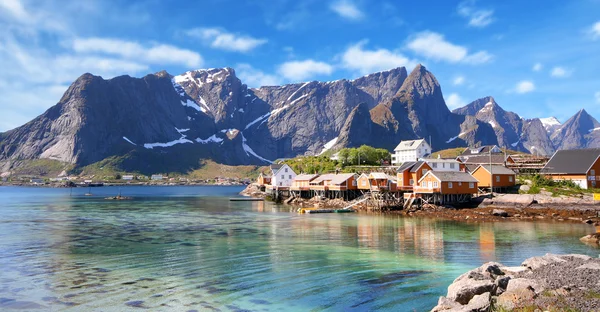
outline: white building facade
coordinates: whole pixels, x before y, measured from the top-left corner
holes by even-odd
[[[394,150],[394,154],[392,154],[392,165],[397,166],[405,162],[410,161],[418,161],[419,159],[431,154],[431,146],[423,139],[418,140],[401,141],[398,145]]]
[[[425,162],[431,167],[433,171],[458,172],[460,172],[460,162],[454,159],[446,159],[436,158],[438,159],[432,158],[434,159],[420,159]]]
[[[271,185],[274,187],[290,187],[297,174],[295,173],[293,169],[286,164],[282,165],[271,165],[271,169],[272,173],[271,178]]]

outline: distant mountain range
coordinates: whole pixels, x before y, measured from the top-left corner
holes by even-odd
[[[231,68],[196,70],[173,76],[164,71],[141,78],[122,76],[106,80],[86,73],[71,85],[57,104],[38,117],[20,127],[0,134],[0,171],[6,172],[23,160],[40,158],[57,160],[81,167],[109,159],[115,160],[123,171],[158,172],[186,171],[198,168],[201,159],[210,159],[227,164],[265,164],[276,159],[307,155],[317,155],[327,150],[366,144],[392,150],[400,140],[426,138],[436,150],[454,147],[494,144],[516,150],[549,156],[557,149],[600,147],[600,123],[582,109],[562,125],[556,118],[525,119],[500,107],[492,97],[484,97],[451,112],[446,105],[438,80],[424,66],[418,65],[409,75],[404,67],[368,75],[354,80],[341,80],[326,82],[310,82],[248,89]]]

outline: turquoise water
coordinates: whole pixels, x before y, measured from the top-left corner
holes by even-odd
[[[122,195],[135,197],[130,201],[109,201],[102,198],[116,195],[120,190],[112,187],[92,188],[93,196],[83,196],[87,189],[60,189],[0,187],[0,309],[87,311],[93,310],[120,311],[147,309],[154,311],[294,311],[347,310],[428,311],[446,291],[452,280],[465,271],[488,261],[498,261],[508,265],[518,265],[527,257],[549,253],[580,253],[598,257],[598,250],[580,243],[578,238],[593,231],[590,225],[540,222],[465,223],[430,219],[408,218],[392,215],[352,214],[298,215],[289,207],[260,202],[229,202],[228,198],[238,193],[242,187],[122,187]]]

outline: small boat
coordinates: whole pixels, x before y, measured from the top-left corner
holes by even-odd
[[[264,199],[262,198],[244,197],[237,197],[235,198],[229,198],[229,201],[264,201]]]

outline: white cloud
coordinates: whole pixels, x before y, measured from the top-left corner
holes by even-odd
[[[241,79],[241,81],[251,87],[271,86],[275,85],[279,85],[282,83],[282,79],[275,75],[267,74],[260,70],[254,68],[248,64],[243,63],[241,64],[237,64],[236,68],[236,72],[237,76]]]
[[[433,32],[426,31],[417,34],[407,45],[410,50],[425,57],[433,59],[437,61],[445,61],[453,63],[457,63],[480,64],[485,63],[491,60],[494,57],[486,51],[481,51],[471,54],[468,53],[468,49],[462,46],[456,45],[445,40],[443,35]]]
[[[462,85],[464,83],[465,79],[463,76],[458,76],[453,79],[453,84],[459,86],[457,85]]]
[[[483,27],[487,26],[494,21],[493,13],[495,12],[492,10],[478,9],[473,6],[475,1],[468,0],[463,2],[459,3],[457,11],[462,16],[469,20],[468,25],[474,27]]]
[[[594,23],[590,29],[590,32],[592,36],[592,38],[596,39],[600,38],[600,21],[599,21],[595,23]]]
[[[340,0],[335,2],[330,5],[330,9],[332,10],[340,16],[347,19],[354,20],[359,20],[365,17],[361,11],[355,4],[348,0]]]
[[[342,66],[347,69],[357,71],[361,74],[366,74],[398,67],[403,66],[410,68],[414,67],[419,63],[416,61],[408,58],[400,53],[385,49],[367,50],[363,48],[367,41],[362,41],[349,47],[342,55]]]
[[[516,86],[515,91],[520,94],[528,93],[533,91],[535,90],[535,86],[533,82],[532,81],[524,80],[522,81],[520,81]]]
[[[17,0],[2,0],[4,1],[0,1],[0,10],[6,11],[9,15],[18,20],[24,21],[28,19],[29,15],[22,4],[21,1]]]
[[[595,97],[596,103],[600,104],[600,90],[598,93],[597,91],[594,95]]]
[[[543,65],[542,64],[538,62],[539,63],[535,63],[532,69],[532,70],[537,72],[541,70],[543,67]]]
[[[572,71],[573,70],[558,66],[552,69],[550,74],[551,74],[552,77],[559,78],[564,78],[569,77],[572,73]]]
[[[256,48],[261,45],[267,43],[267,39],[261,39],[243,35],[239,35],[227,32],[224,30],[217,28],[194,28],[185,32],[188,36],[200,39],[210,44],[211,47],[223,50],[241,52],[247,52]]]
[[[129,59],[156,64],[181,64],[190,67],[200,67],[203,63],[202,57],[196,52],[164,44],[155,44],[150,47],[145,47],[136,42],[126,41],[118,39],[108,38],[78,38],[72,41],[72,47],[75,52],[84,53],[98,53],[118,56]]]
[[[278,73],[288,80],[299,81],[308,79],[316,75],[330,75],[333,71],[334,67],[324,62],[315,61],[310,59],[302,61],[294,61],[286,62],[280,65],[278,69]]]
[[[453,109],[454,109],[465,106],[467,103],[456,93],[452,93],[445,99],[446,105],[447,103],[448,108]]]

